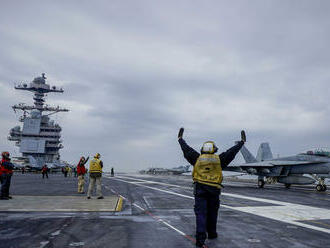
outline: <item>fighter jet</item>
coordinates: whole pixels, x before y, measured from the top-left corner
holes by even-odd
[[[29,155],[30,156],[25,157],[21,157],[17,156],[18,157],[13,157],[13,159],[12,161],[16,169],[20,169],[24,167],[29,171],[33,172],[36,171],[41,171],[42,167],[40,166],[38,162],[34,157]],[[65,161],[59,161],[61,160],[54,162],[50,163],[46,162],[45,164],[47,165],[49,169],[52,169],[52,171],[61,171],[62,167],[68,166],[71,167],[73,166]]]
[[[167,170],[171,173],[175,175],[178,175],[189,172],[190,170],[190,165],[185,165],[187,166],[183,166],[175,167]]]
[[[168,169],[169,168],[149,168],[148,170],[144,170],[140,171],[140,174],[154,174],[152,175],[159,174],[164,174],[177,175],[181,175],[181,174],[189,172],[190,165],[185,165],[187,166],[181,166]]]
[[[262,143],[255,158],[244,145],[241,150],[240,150],[246,163],[244,164],[229,166],[228,169],[233,171],[244,172],[258,176],[258,188],[264,188],[266,178],[267,183],[274,183],[278,182],[284,184],[286,188],[290,188],[291,184],[313,184],[318,181],[316,188],[317,191],[326,191],[327,189],[325,182],[325,178],[330,178],[330,151],[323,149],[314,149],[297,155],[286,157],[273,158],[269,143]],[[312,175],[310,177],[306,176],[306,174]]]

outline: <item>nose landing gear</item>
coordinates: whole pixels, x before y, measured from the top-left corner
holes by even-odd
[[[325,183],[325,179],[320,177],[318,177],[318,175],[311,174],[312,177],[318,181],[318,183],[316,187],[316,190],[319,192],[325,192],[327,189],[327,187]]]
[[[327,190],[327,186],[324,184],[325,185],[319,184],[316,186],[316,190],[320,192],[325,192]]]
[[[263,179],[259,179],[258,182],[258,188],[264,188],[265,182]]]
[[[324,178],[320,178],[318,179],[319,183],[316,187],[316,190],[320,192],[325,192],[327,189],[326,185],[324,181]]]
[[[264,188],[265,183],[264,178],[263,176],[258,176],[258,188]]]

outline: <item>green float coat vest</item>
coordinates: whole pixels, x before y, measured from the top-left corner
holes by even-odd
[[[90,161],[90,165],[89,172],[92,173],[99,172],[97,173],[102,173],[101,160],[100,160],[96,158],[94,158],[94,159]]]
[[[221,164],[219,156],[215,154],[202,154],[198,158],[193,170],[192,177],[193,175],[193,181],[196,182],[212,186],[219,188],[221,188],[222,179],[223,179]]]

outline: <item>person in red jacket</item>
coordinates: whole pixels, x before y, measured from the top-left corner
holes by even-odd
[[[42,171],[41,169],[42,173],[42,177],[44,180],[45,175],[48,180],[48,168],[46,164],[42,167]]]
[[[78,182],[78,193],[83,194],[84,192],[84,185],[85,181],[84,176],[86,174],[86,170],[85,165],[89,159],[89,157],[88,156],[86,160],[84,156],[82,156],[77,166]]]
[[[1,191],[0,201],[1,200],[8,200],[12,198],[13,197],[9,196],[9,191],[11,180],[12,175],[14,166],[13,165],[10,161],[10,156],[9,152],[2,152],[2,159],[0,163]]]

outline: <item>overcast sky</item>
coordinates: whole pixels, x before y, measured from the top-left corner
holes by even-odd
[[[177,133],[181,125],[185,127],[185,140],[198,151],[205,140],[214,140],[221,150],[229,149],[240,136],[240,129],[246,129],[248,141],[246,146],[255,154],[261,141],[270,141],[274,155],[286,155],[295,154],[316,147],[330,147],[330,108],[329,104],[330,62],[330,1],[277,1],[192,1],[121,1],[10,1],[0,0],[0,148],[19,156],[18,149],[7,138],[9,129],[19,124],[18,115],[12,111],[11,106],[20,102],[32,104],[32,93],[14,90],[14,83],[29,82],[45,71],[50,85],[64,86],[64,94],[49,94],[47,100],[49,104],[59,105],[70,109],[70,113],[60,113],[53,117],[63,128],[62,134],[64,149],[60,150],[62,159],[76,163],[81,155],[89,156],[99,151],[108,170],[113,165],[117,171],[135,171],[153,166],[162,167],[172,167],[186,164],[177,141]]]

